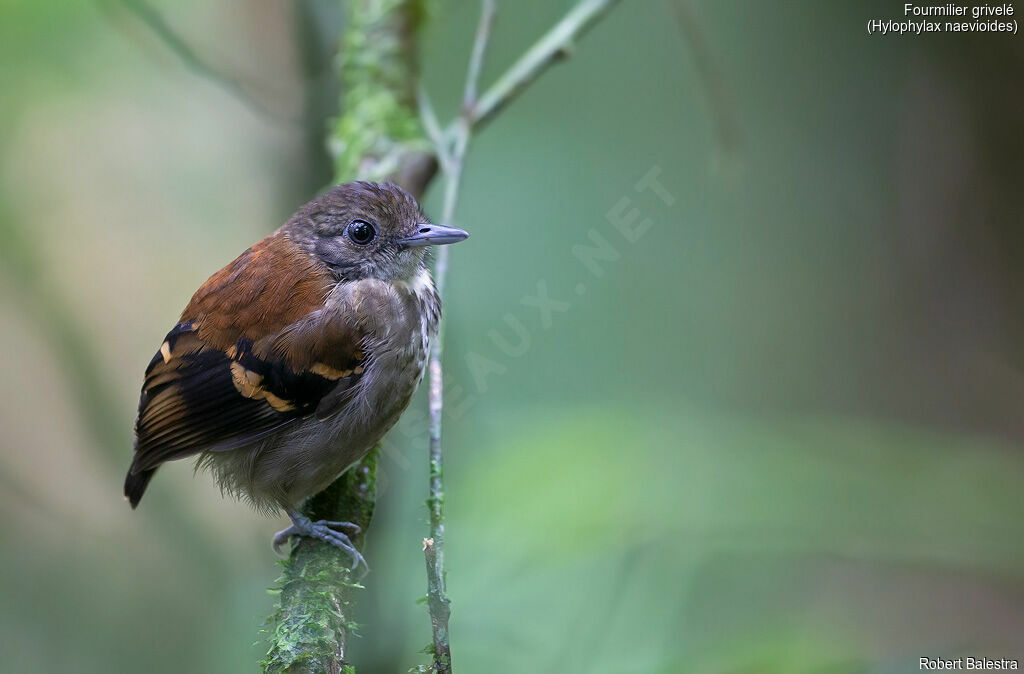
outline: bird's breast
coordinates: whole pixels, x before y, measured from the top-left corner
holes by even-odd
[[[373,292],[386,294],[388,300],[377,304],[383,314],[369,320],[376,328],[367,338],[367,351],[371,355],[362,382],[363,409],[368,411],[378,421],[389,428],[405,408],[425,372],[431,340],[436,333],[440,317],[440,301],[428,270],[424,268],[410,279],[374,283]]]
[[[425,371],[432,337],[436,334],[440,315],[440,302],[429,274],[424,270],[411,280],[386,283],[378,281],[362,282],[335,289],[325,309],[343,308],[349,313],[363,311],[359,324],[365,328],[362,346],[367,354],[364,370],[352,396],[339,412],[321,420],[311,418],[265,446],[255,467],[257,475],[253,480],[258,492],[270,491],[279,484],[281,474],[288,474],[287,495],[278,499],[293,504],[322,489],[363,455],[391,429],[407,406]]]

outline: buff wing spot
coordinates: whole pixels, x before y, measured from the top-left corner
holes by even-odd
[[[262,397],[263,390],[260,385],[263,379],[263,376],[249,370],[236,361],[231,363],[230,368],[232,376],[232,380],[235,387],[242,396],[257,399]]]

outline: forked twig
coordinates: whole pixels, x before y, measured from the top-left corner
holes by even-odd
[[[483,93],[472,107],[469,120],[472,129],[477,130],[490,121],[531,83],[559,59],[570,54],[575,41],[617,4],[620,0],[582,0],[531,47]],[[455,136],[456,121],[445,133]]]

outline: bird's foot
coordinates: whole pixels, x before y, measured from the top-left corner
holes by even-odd
[[[369,569],[366,561],[346,534],[337,529],[347,529],[354,535],[359,533],[362,529],[357,525],[351,522],[320,520],[315,522],[295,511],[289,511],[288,513],[293,522],[291,526],[275,534],[272,540],[273,548],[278,555],[283,556],[282,547],[294,537],[304,536],[317,539],[340,548],[350,555],[352,559],[351,571],[357,569],[361,563],[364,568],[364,575]]]

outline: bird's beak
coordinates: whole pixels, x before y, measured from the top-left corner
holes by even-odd
[[[420,247],[432,245],[441,245],[455,243],[468,238],[469,234],[464,230],[454,227],[424,223],[418,225],[416,234],[397,240],[400,244],[410,247]]]

